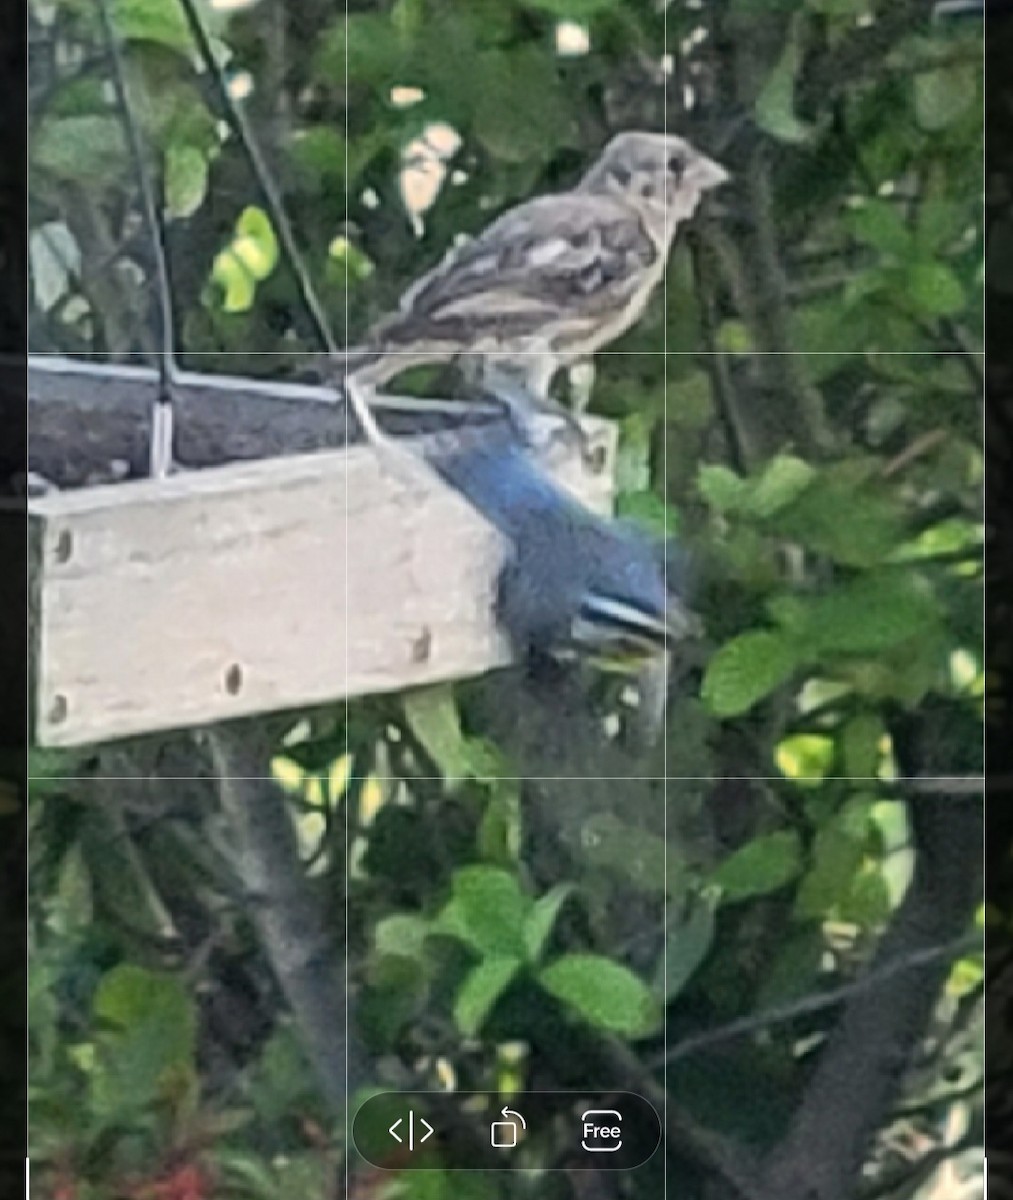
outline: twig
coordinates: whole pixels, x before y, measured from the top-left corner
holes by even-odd
[[[948,435],[946,430],[940,428],[926,432],[912,442],[885,465],[881,471],[881,477],[887,479],[897,474],[917,459],[928,453],[944,441]]]
[[[739,410],[734,385],[730,375],[726,356],[717,345],[714,315],[716,280],[709,258],[710,243],[694,236],[688,240],[701,308],[701,322],[705,354],[705,369],[710,374],[719,416],[724,429],[732,464],[740,474],[746,473],[755,461],[755,454],[747,427]]]
[[[762,141],[753,147],[743,173],[746,203],[750,216],[748,241],[750,246],[750,268],[753,278],[755,332],[761,349],[771,352],[762,356],[762,366],[767,376],[771,397],[782,396],[791,403],[790,422],[799,445],[807,453],[828,448],[833,440],[826,418],[821,395],[806,379],[791,337],[791,312],[786,293],[786,281],[780,257],[774,208],[769,145]]]
[[[672,1046],[662,1060],[671,1064],[706,1047],[763,1030],[836,1005],[850,998],[879,988],[898,975],[957,955],[980,945],[980,939],[963,936],[940,945],[924,948],[870,971],[859,979],[822,992],[810,994],[788,1003],[732,1021],[717,1028],[686,1037]]]

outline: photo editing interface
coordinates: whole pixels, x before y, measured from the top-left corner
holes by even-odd
[[[714,1200],[971,1200],[982,1173],[982,391],[981,20],[947,4],[599,0],[406,0],[322,5],[311,0],[32,0],[30,463],[24,480],[31,562],[30,944],[32,1200]]]

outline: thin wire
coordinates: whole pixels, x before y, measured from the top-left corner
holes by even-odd
[[[168,473],[172,460],[173,422],[172,385],[175,376],[174,363],[175,336],[171,284],[164,242],[164,229],[138,126],[134,118],[127,92],[124,64],[108,0],[96,0],[112,69],[112,81],[139,189],[143,219],[148,233],[154,259],[159,324],[158,383],[152,413],[149,470],[153,477],[162,478]]]
[[[744,782],[773,782],[798,786],[806,784],[823,784],[835,782],[874,784],[886,789],[913,790],[925,792],[928,784],[955,785],[973,783],[976,787],[985,788],[988,782],[984,776],[971,773],[966,775],[932,775],[906,776],[893,780],[885,780],[877,776],[828,776],[708,775],[692,775],[550,776],[521,776],[499,775],[486,777],[492,782],[595,782],[606,781],[629,782],[701,782],[705,783]],[[47,773],[27,776],[32,780],[41,781],[130,780],[138,777],[115,775],[80,775]],[[172,776],[158,776],[154,783],[203,780],[205,776]],[[412,782],[445,782],[445,776],[411,775]],[[253,781],[274,780],[274,775],[234,776],[229,778]],[[353,776],[356,780],[369,777]],[[941,787],[932,791],[946,790]]]
[[[921,349],[885,351],[875,350],[857,350],[843,347],[837,350],[817,351],[784,351],[748,350],[736,355],[745,359],[762,356],[831,357],[848,356],[855,359],[868,355],[878,357],[965,357],[964,350]],[[240,351],[214,350],[214,351],[190,351],[187,357],[194,358],[202,356],[219,358],[231,355],[244,358],[277,356],[292,359],[292,351],[264,351],[248,350]],[[662,350],[622,351],[603,350],[595,352],[595,358],[610,357],[664,357],[666,352]],[[699,357],[716,356],[728,352],[699,350],[689,351],[668,350],[667,357]],[[48,356],[66,358],[64,350],[32,350],[31,357]],[[512,352],[512,357],[538,356],[540,352],[518,350]],[[413,351],[384,350],[384,356],[411,355]]]
[[[300,251],[279,190],[255,139],[244,112],[231,95],[227,80],[211,45],[207,32],[192,0],[179,0],[201,58],[214,86],[223,110],[224,118],[242,147],[275,227],[285,258],[297,281],[303,302],[310,316],[321,343],[330,355],[339,356],[340,352]]]
[[[668,497],[668,438],[664,435],[668,425],[668,312],[669,302],[668,279],[670,254],[666,257],[663,269],[663,346],[662,371],[663,424],[662,428],[663,530],[666,546],[669,538]],[[663,763],[665,779],[662,785],[664,866],[663,873],[665,896],[670,896],[669,878],[668,713],[668,680],[666,676],[662,709]],[[665,1057],[662,1082],[664,1099],[663,1134],[666,1143],[663,1159],[663,1197],[668,1200],[669,1156],[667,1143],[669,1083],[669,1036],[666,1010],[663,1021]],[[663,995],[667,996],[669,975],[669,903],[664,903],[662,913]],[[663,128],[667,138],[668,132],[669,73],[663,73]],[[668,4],[663,8],[663,53],[665,62],[669,53],[668,32]],[[669,236],[670,206],[665,202],[664,245],[670,248]],[[666,551],[663,562],[665,595],[669,595],[669,555]],[[661,179],[661,194],[668,198],[666,179]],[[669,651],[669,673],[673,660]]]
[[[350,999],[350,968],[348,948],[350,944],[350,907],[351,853],[350,802],[342,805],[344,816],[344,946],[344,1027],[346,1046],[350,1046],[353,1033]],[[344,738],[345,756],[349,756],[349,726],[351,701],[347,684],[347,666],[349,662],[350,625],[349,530],[349,473],[345,472],[345,570],[345,657],[346,669]],[[344,194],[345,226],[348,226],[350,210],[349,125],[349,0],[345,0],[344,9],[344,157]],[[346,1063],[344,1128],[344,1195],[350,1195],[350,1138],[349,1055],[346,1053]],[[350,291],[350,260],[344,256],[344,343],[349,345]],[[346,405],[345,411],[346,429],[345,436],[348,441],[348,409]]]

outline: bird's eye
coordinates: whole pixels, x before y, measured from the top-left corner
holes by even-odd
[[[670,157],[667,164],[669,171],[679,180],[685,168],[685,161],[681,155],[675,154]]]
[[[631,177],[631,172],[625,167],[617,166],[612,169],[612,174],[614,178],[620,185],[624,187],[629,184]]]

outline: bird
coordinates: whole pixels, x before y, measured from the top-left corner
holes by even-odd
[[[404,292],[397,310],[376,322],[359,346],[346,351],[326,369],[332,382],[340,380],[368,438],[380,436],[368,407],[378,391],[401,372],[414,367],[459,361],[472,387],[515,392],[516,382],[533,405],[560,415],[561,409],[549,392],[557,373],[583,364],[638,322],[661,279],[677,231],[695,212],[704,194],[731,178],[725,168],[675,134],[633,131],[616,134],[573,189],[530,199],[506,211],[472,239],[456,247]],[[594,376],[584,371],[584,395],[578,405],[585,404]]]
[[[699,624],[680,594],[686,578],[675,557],[636,526],[604,517],[588,508],[547,474],[510,422],[504,422],[433,440],[426,454],[431,467],[505,537],[506,553],[496,583],[494,613],[517,658],[528,661],[583,662],[633,678],[639,686],[641,725],[652,741],[661,724],[672,644],[697,630]]]

